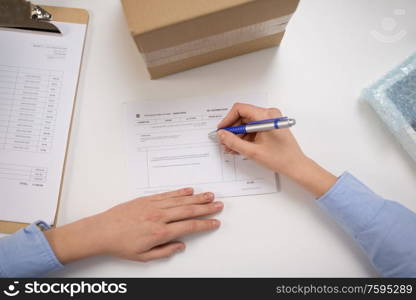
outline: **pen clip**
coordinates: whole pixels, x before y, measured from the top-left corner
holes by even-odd
[[[287,120],[289,118],[285,116],[283,117],[282,117],[270,119],[263,120],[250,122],[245,125],[260,124],[271,122]]]

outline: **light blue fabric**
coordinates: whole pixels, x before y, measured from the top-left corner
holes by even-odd
[[[416,214],[398,203],[384,199],[376,194],[349,173],[344,173],[327,193],[317,200],[319,206],[335,219],[358,243],[365,252],[374,266],[383,277],[416,277]]]
[[[39,224],[44,227],[49,228],[47,224],[43,222],[37,222],[9,236],[0,239],[0,277],[36,277],[63,268],[63,266],[58,260],[52,250],[46,238],[43,233],[35,224]]]

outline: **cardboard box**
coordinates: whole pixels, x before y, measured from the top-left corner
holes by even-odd
[[[143,56],[152,79],[250,52],[278,45],[282,39],[286,25],[297,6],[299,0],[122,0],[124,11],[130,31],[139,49]]]

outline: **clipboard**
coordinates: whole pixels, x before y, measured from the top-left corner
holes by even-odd
[[[72,8],[49,6],[36,6],[43,11],[37,11],[39,12],[50,13],[50,20],[67,23],[84,24],[88,26],[89,14],[87,10],[76,8]],[[61,181],[59,187],[59,191],[55,213],[54,221],[52,227],[56,226],[57,219],[62,191],[65,169],[66,169],[67,155],[72,126],[75,104],[76,106],[76,99],[79,82],[79,73],[78,75],[78,80],[76,86],[75,96],[71,113],[68,135],[66,138],[66,145],[65,154],[61,177]],[[11,234],[29,225],[29,223],[16,222],[10,221],[0,221],[0,233]],[[39,21],[39,28],[23,28],[24,30],[37,31],[48,31],[41,28],[48,22]],[[85,46],[86,33],[85,35],[82,50],[80,68],[81,68]]]

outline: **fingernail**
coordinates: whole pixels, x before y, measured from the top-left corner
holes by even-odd
[[[224,137],[224,133],[222,131],[218,131],[218,137],[221,139],[225,138]]]
[[[184,192],[187,193],[192,193],[193,192],[193,188],[189,188],[191,187],[187,188],[184,188]]]
[[[211,222],[214,227],[217,227],[221,225],[219,224],[221,224],[219,220],[212,220]]]
[[[216,208],[222,208],[223,207],[223,203],[221,202],[215,202],[214,205]]]
[[[214,197],[213,193],[208,192],[204,194],[204,198],[207,200],[213,199]]]
[[[181,245],[177,247],[179,248],[176,249],[177,252],[182,251],[185,249],[185,245]]]

